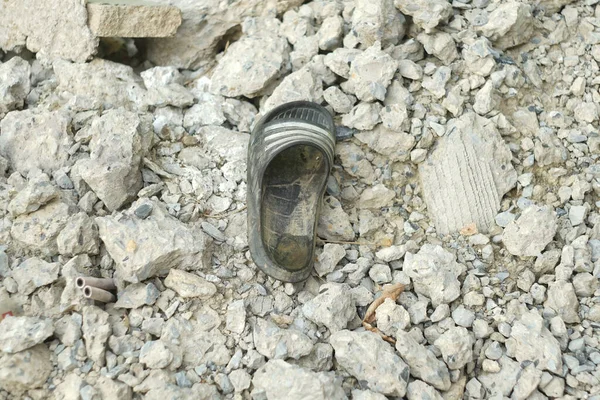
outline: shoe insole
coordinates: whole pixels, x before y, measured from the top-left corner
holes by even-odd
[[[267,253],[276,264],[290,271],[300,270],[310,265],[314,247],[316,218],[322,191],[326,181],[328,173],[324,154],[318,148],[308,145],[298,145],[287,149],[278,154],[267,167],[263,176],[261,218],[261,236]]]

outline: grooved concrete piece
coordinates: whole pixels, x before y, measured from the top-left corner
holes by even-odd
[[[423,195],[430,215],[439,233],[446,234],[457,232],[468,224],[475,223],[480,232],[488,232],[493,225],[494,218],[500,207],[501,198],[516,184],[517,175],[511,163],[511,152],[491,121],[472,113],[468,113],[455,120],[449,122],[446,135],[440,139],[425,162],[421,164],[419,170],[423,191]]]
[[[147,37],[167,37],[174,36],[182,21],[181,12],[176,6],[151,5],[138,2],[122,1],[94,1],[87,4],[88,18],[88,23],[91,30],[97,37],[128,37],[132,38]]]

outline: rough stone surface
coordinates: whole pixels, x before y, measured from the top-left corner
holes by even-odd
[[[53,334],[54,328],[50,320],[31,317],[19,316],[21,317],[7,317],[0,322],[0,351],[7,353],[16,353],[30,348],[42,342]]]
[[[136,207],[135,202],[129,211],[125,212],[119,220],[112,217],[103,217],[95,219],[99,229],[99,235],[111,256],[116,262],[118,274],[126,281],[136,283],[156,275],[164,275],[174,267],[186,269],[201,269],[207,265],[211,255],[209,247],[209,240],[203,232],[197,227],[189,227],[169,215],[162,205],[155,204],[151,216],[141,221],[133,213]]]
[[[88,22],[88,26],[95,36],[102,37],[167,37],[174,36],[181,23],[181,12],[177,7],[171,6],[154,6],[129,4],[104,4],[91,2],[87,4]]]
[[[324,373],[316,373],[311,371],[288,363],[282,360],[270,360],[254,374],[252,382],[254,387],[253,392],[253,396],[263,396],[269,399],[298,399],[298,400],[307,398],[307,393],[310,393],[310,398],[315,400],[324,399],[345,399],[346,397],[342,388],[340,381],[330,374]]]
[[[531,12],[531,7],[530,5],[514,1],[511,1],[501,5],[497,8],[489,15],[487,23],[479,28],[481,34],[491,40],[495,46],[502,50],[516,46],[527,42],[533,33],[533,28]]]
[[[0,387],[15,396],[22,395],[25,391],[38,388],[44,384],[52,371],[51,353],[43,343],[31,348],[14,354],[6,353],[0,355]]]
[[[308,302],[302,307],[303,314],[310,320],[320,325],[323,325],[333,332],[339,331],[346,328],[348,323],[356,316],[356,310],[354,301],[349,291],[349,286],[334,283],[321,286],[319,295]]]
[[[8,61],[0,65],[0,117],[4,117],[7,112],[22,108],[24,104],[24,101],[31,88],[30,74],[31,70],[29,63],[17,56],[12,58]]]
[[[459,369],[472,360],[474,340],[471,334],[464,327],[453,327],[448,330],[439,337],[433,344],[440,349],[443,358],[449,369],[454,370]]]
[[[189,298],[198,297],[201,299],[206,299],[215,294],[216,290],[215,285],[199,276],[195,274],[172,268],[164,282],[165,286],[175,291],[180,296],[184,298]]]
[[[133,199],[142,186],[142,177],[140,171],[140,165],[143,157],[150,145],[151,138],[148,134],[150,121],[146,118],[140,118],[133,113],[119,109],[109,111],[92,123],[90,130],[92,137],[90,145],[90,158],[79,162],[80,174],[89,186],[111,211],[118,209]]]
[[[60,263],[48,263],[41,259],[33,257],[26,260],[13,270],[11,275],[18,285],[19,292],[28,295],[34,292],[38,288],[52,283],[58,279],[60,268]]]
[[[529,361],[534,362],[537,368],[541,370],[546,370],[558,374],[562,369],[562,363],[560,345],[556,339],[544,325],[542,317],[534,310],[522,315],[521,320],[514,323],[511,330],[511,337],[516,341],[514,342],[516,359],[520,362]]]
[[[491,122],[472,113],[468,113],[450,123],[447,134],[441,138],[436,147],[429,155],[426,161],[419,166],[419,173],[423,187],[424,197],[429,211],[438,231],[443,234],[455,232],[474,222],[480,232],[487,232],[492,226],[502,198],[516,183],[517,175],[512,165],[510,152]]]
[[[401,12],[412,17],[415,24],[422,28],[427,32],[431,31],[441,23],[445,22],[452,15],[452,9],[451,4],[443,0],[426,1],[424,0],[415,1],[405,0],[395,0],[394,3]]]
[[[404,361],[410,366],[410,372],[413,377],[418,378],[438,389],[444,391],[449,389],[451,384],[450,377],[447,366],[441,361],[437,359],[434,353],[420,344],[408,333],[402,330],[398,330],[396,337],[396,349]]]
[[[460,283],[457,278],[462,272],[464,267],[457,263],[453,255],[439,246],[435,246],[426,244],[416,254],[406,253],[403,269],[412,279],[416,291],[430,298],[435,308],[440,304],[446,304],[455,300],[460,294]]]
[[[564,281],[557,281],[550,284],[547,294],[547,299],[544,304],[558,313],[566,323],[576,323],[580,321],[578,314],[579,307],[579,303],[572,283]]]
[[[100,366],[105,366],[106,343],[112,332],[112,328],[108,322],[109,314],[96,306],[88,306],[83,309],[83,322],[82,329],[85,346],[88,357],[96,364]]]
[[[330,342],[335,352],[335,358],[341,367],[357,379],[365,381],[369,389],[387,396],[405,396],[410,369],[386,342],[373,332],[355,332],[342,330],[331,335]]]
[[[503,232],[502,239],[507,249],[511,254],[521,256],[539,256],[546,246],[552,241],[557,229],[556,217],[554,211],[548,207],[540,207],[533,205],[523,211],[519,218],[509,223]]]
[[[311,340],[301,332],[291,328],[287,329],[280,328],[272,322],[261,318],[257,318],[253,327],[253,335],[254,343],[258,352],[269,359],[285,359],[289,358],[296,359],[307,355],[311,352],[313,345]]]
[[[78,0],[60,0],[51,4],[41,0],[28,0],[26,1],[13,1],[5,2],[0,10],[0,19],[9,22],[0,27],[0,48],[6,51],[14,50],[25,47],[32,52],[37,53],[47,59],[66,59],[78,62],[84,62],[97,52],[98,40],[92,33],[87,24],[87,12],[85,3]]]
[[[68,165],[69,157],[68,151],[73,142],[69,129],[70,119],[68,113],[61,111],[44,111],[38,109],[14,111],[7,114],[0,122],[0,154],[10,161],[10,167],[26,176],[33,169],[40,169],[48,173]]]

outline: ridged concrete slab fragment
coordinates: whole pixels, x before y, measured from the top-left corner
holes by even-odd
[[[517,174],[511,163],[512,154],[492,122],[473,113],[469,113],[449,122],[446,133],[436,144],[425,162],[421,164],[419,170],[424,199],[427,205],[428,211],[439,233],[444,234],[453,233],[474,222],[480,232],[488,232],[493,225],[495,216],[499,210],[502,197],[516,184]]]

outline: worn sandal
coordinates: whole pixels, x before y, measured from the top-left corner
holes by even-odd
[[[257,266],[268,275],[281,281],[298,282],[308,278],[313,266],[317,224],[328,175],[334,159],[335,129],[331,114],[324,108],[314,103],[299,101],[282,105],[267,113],[256,126],[251,135],[248,153],[248,190],[247,194],[249,243],[251,255]]]

